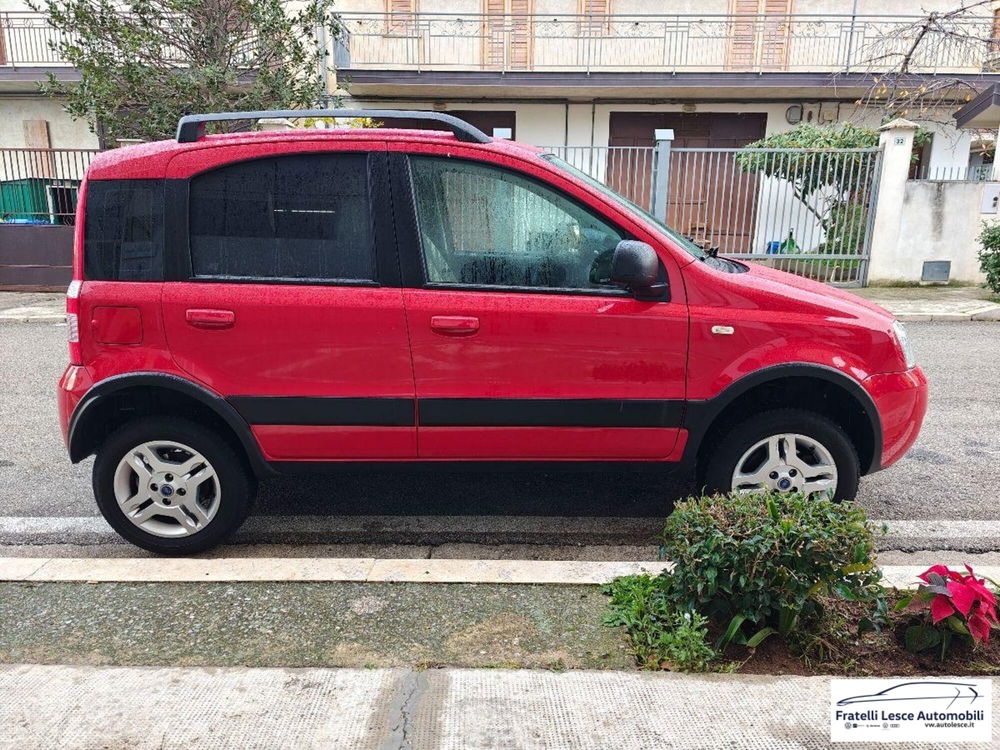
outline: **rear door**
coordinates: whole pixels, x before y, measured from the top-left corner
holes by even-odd
[[[194,150],[175,157],[168,167],[168,209],[177,232],[169,243],[175,263],[163,288],[162,309],[169,348],[179,368],[226,397],[248,421],[269,460],[407,459],[415,456],[414,385],[388,204],[384,142],[295,142],[267,143]]]
[[[417,393],[419,455],[423,458],[565,460],[594,459],[667,460],[674,454],[686,388],[687,314],[677,267],[664,268],[674,288],[671,301],[642,302],[605,282],[611,254],[619,240],[633,236],[629,229],[584,200],[574,198],[541,178],[547,170],[512,167],[508,160],[471,151],[466,159],[461,148],[451,148],[448,155],[391,153],[402,144],[390,144],[394,200]]]

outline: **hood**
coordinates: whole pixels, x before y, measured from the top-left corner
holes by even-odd
[[[844,316],[864,318],[873,315],[891,322],[894,318],[893,314],[879,305],[846,290],[752,262],[745,262],[749,270],[744,274],[732,275],[741,278],[762,291],[768,291],[784,296],[792,296],[798,301],[841,312]]]

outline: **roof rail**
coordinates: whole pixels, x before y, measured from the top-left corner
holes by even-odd
[[[477,128],[456,117],[443,113],[427,111],[356,109],[312,109],[310,110],[287,110],[232,112],[208,114],[198,114],[183,116],[178,123],[176,140],[181,143],[195,142],[204,136],[205,124],[211,122],[243,120],[256,120],[268,118],[335,117],[368,117],[380,119],[417,119],[437,122],[449,129],[459,141],[474,143],[489,143],[492,139]]]

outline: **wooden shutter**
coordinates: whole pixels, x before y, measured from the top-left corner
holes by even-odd
[[[727,54],[727,67],[734,69],[754,69],[758,65],[769,68],[783,68],[787,62],[790,23],[787,17],[791,10],[793,0],[730,0],[730,13],[735,16],[730,23],[730,39]]]
[[[483,0],[483,63],[486,68],[501,69],[506,65],[507,69],[526,69],[531,68],[533,32],[533,20],[531,16],[533,8],[533,0]]]
[[[7,63],[5,46],[4,37],[4,33],[3,16],[4,15],[0,14],[0,65]]]
[[[415,24],[415,7],[417,0],[385,0],[387,17],[386,28],[386,34],[397,36],[411,35]]]
[[[526,69],[530,68],[532,52],[532,40],[533,34],[531,13],[533,9],[533,0],[510,0],[511,25],[509,65],[513,69]]]
[[[791,25],[788,15],[791,11],[791,0],[762,0],[761,4],[764,16],[764,25],[762,47],[759,54],[762,67],[782,69],[787,65],[790,30]]]
[[[581,32],[588,33],[602,33],[610,29],[610,0],[579,0],[579,7],[578,11],[583,17],[580,23]]]

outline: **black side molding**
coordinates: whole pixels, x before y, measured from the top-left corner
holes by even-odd
[[[97,419],[102,402],[129,388],[142,387],[163,389],[180,393],[197,401],[211,410],[231,428],[242,446],[257,476],[267,476],[275,473],[263,456],[248,424],[226,400],[189,380],[175,375],[155,372],[138,372],[112,376],[94,385],[81,400],[70,419],[67,436],[67,443],[71,461],[77,463],[94,451],[89,440],[94,430],[100,428]]]
[[[412,398],[349,397],[249,396],[234,396],[226,399],[247,423],[255,425],[327,425],[350,426],[415,426],[414,402]]]
[[[574,427],[637,428],[659,428],[680,427],[684,401],[648,399],[497,399],[441,398],[443,399],[419,399],[420,426],[425,427],[460,426]]]

